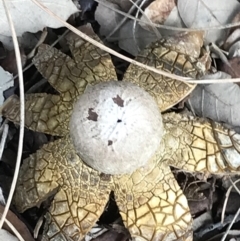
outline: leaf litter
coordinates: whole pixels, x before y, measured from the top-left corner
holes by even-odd
[[[204,0],[193,1],[189,0],[178,0],[178,7],[179,13],[185,25],[189,28],[201,27],[218,26],[222,26],[228,23],[233,19],[234,15],[238,12],[240,8],[239,4],[237,0],[224,1],[220,0],[216,0],[212,1]],[[213,30],[209,31],[206,31],[205,41],[208,43],[214,42],[215,43],[220,43],[225,40],[226,36],[226,30]]]
[[[53,28],[58,28],[62,26],[58,21],[53,19],[48,16],[48,14],[37,7],[32,1],[26,0],[22,0],[16,1],[12,0],[8,2],[8,8],[11,13],[16,31],[17,36],[21,36],[25,32],[30,32],[34,33],[42,29],[47,26]],[[40,1],[46,5],[46,7],[50,9],[56,13],[61,17],[66,20],[70,15],[78,11],[76,7],[71,0],[60,0],[62,1],[54,0],[49,1],[47,0],[42,0]],[[2,0],[0,3],[0,17],[1,15],[0,24],[0,28],[1,30],[0,35],[0,39],[4,44],[8,44],[11,33],[8,22],[3,5]]]
[[[173,7],[172,2],[167,0],[156,0],[151,3],[155,6],[153,10],[149,7],[145,7],[144,11],[147,16],[154,23],[166,24],[168,26],[193,28],[215,26],[222,26],[225,24],[229,24],[234,17],[235,12],[239,9],[239,3],[233,0],[229,1],[203,1],[198,0],[192,1],[182,0],[178,0],[176,7]],[[216,84],[200,85],[193,91],[189,100],[191,107],[196,115],[207,117],[227,124],[237,128],[239,127],[239,86],[233,83],[227,83],[225,84]],[[109,41],[117,42],[120,47],[131,54],[136,55],[138,51],[154,40],[158,39],[154,32],[144,25],[137,23],[133,20],[128,20],[124,23]],[[200,203],[194,205],[201,209],[193,212],[196,217],[200,217],[198,213],[205,213],[210,207],[218,205],[218,214],[222,209],[222,201],[227,189],[217,188],[224,185],[222,178],[217,178],[217,186],[215,187],[217,191],[213,191],[211,186],[205,187],[202,191],[202,185],[193,188],[193,192],[201,196],[206,200],[206,204],[200,206]],[[220,30],[216,28],[215,30],[209,30],[205,32],[205,43],[213,42],[217,44],[221,47],[224,42],[229,45],[223,49],[229,50],[239,39],[239,28],[236,27],[234,31]],[[98,19],[100,26],[100,33],[106,37],[121,21],[123,17],[116,13],[111,8],[108,13],[103,14],[102,19]],[[215,233],[219,228],[219,222],[215,222],[210,230],[208,227],[212,220],[209,216],[202,221],[201,226],[195,229],[197,240],[206,240]],[[46,26],[54,28],[60,27],[60,25],[54,25],[53,18],[46,17],[49,21],[41,23],[37,21],[32,25],[33,19],[32,15],[29,22],[30,25],[22,24],[22,26],[16,28],[20,37],[25,32],[35,32],[42,29]],[[65,19],[78,10],[68,1],[70,11],[66,12],[64,7],[55,13]],[[130,9],[131,5],[128,1],[111,1],[118,5],[112,6],[126,12]],[[5,43],[3,39],[11,35],[8,29],[0,30],[1,40]],[[238,71],[238,59],[232,63],[230,58],[230,68],[234,73]],[[164,36],[176,34],[176,31],[159,29],[159,33]],[[234,213],[227,210],[227,217],[225,221],[225,226],[230,223]],[[219,79],[226,75],[218,71],[213,78]],[[29,145],[29,152],[33,152],[33,143],[26,141],[25,145]],[[238,47],[230,52],[236,58]],[[49,1],[56,10],[57,1]],[[12,11],[12,15],[17,18],[19,13],[23,15],[21,11],[18,13]],[[7,20],[3,18],[1,24],[8,26]],[[47,86],[43,85],[42,88],[46,91],[52,90]],[[16,142],[16,138],[8,142],[8,146]],[[100,16],[102,11],[99,4],[97,10]],[[163,6],[168,6],[172,6],[163,12]],[[219,64],[214,67],[218,70],[225,70],[220,68]],[[111,240],[117,240],[117,236],[112,235]],[[185,180],[191,187],[192,180]],[[39,9],[31,11],[43,14]],[[186,195],[192,192],[187,187]],[[114,23],[111,29],[107,23]],[[4,74],[2,79],[7,79],[5,71]],[[201,178],[196,181],[203,183],[203,179]],[[24,10],[23,6],[18,6],[17,8]],[[233,76],[235,75],[230,71],[226,71]],[[1,86],[5,91],[8,88]],[[204,197],[207,189],[208,195]],[[181,182],[182,177],[177,179]],[[104,3],[111,5],[108,1]],[[142,19],[146,16],[140,15]],[[40,141],[39,147],[43,144]],[[189,176],[184,179],[191,179]],[[101,32],[101,28],[106,30]],[[9,75],[13,74],[12,70]],[[35,83],[30,84],[35,86]],[[212,196],[209,200],[209,195]],[[2,9],[0,4],[0,11]]]

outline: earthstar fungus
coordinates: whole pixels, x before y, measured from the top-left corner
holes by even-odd
[[[162,114],[162,126],[159,112],[169,108],[189,94],[195,85],[182,82],[130,65],[125,74],[123,80],[126,84],[111,81],[107,86],[117,86],[108,92],[107,97],[96,97],[100,93],[89,96],[97,88],[105,85],[99,83],[117,79],[114,67],[108,54],[73,34],[68,40],[73,59],[48,45],[39,46],[39,54],[32,60],[40,72],[56,90],[60,94],[50,94],[42,93],[26,95],[25,108],[26,127],[33,130],[61,137],[47,144],[23,161],[14,198],[14,204],[20,213],[32,207],[38,206],[51,195],[55,194],[53,200],[46,213],[42,241],[81,241],[97,221],[103,212],[112,190],[121,216],[126,227],[135,241],[192,241],[192,220],[187,201],[172,173],[169,166],[173,166],[191,172],[221,174],[240,173],[240,135],[233,131],[224,128],[221,124],[200,118],[186,116],[174,113]],[[138,61],[161,69],[194,78],[203,73],[205,69],[204,61],[200,61],[190,53],[200,53],[202,41],[198,33],[188,33],[190,45],[185,44],[186,38],[181,34],[181,44],[176,45],[180,40],[162,40],[147,47],[137,57]],[[121,161],[121,153],[117,153],[118,149],[122,145],[121,140],[126,134],[133,135],[129,142],[137,141],[146,154],[146,164],[138,163],[141,167],[124,174],[105,175],[90,166],[91,165],[102,168],[103,154],[99,154],[100,163],[96,162],[95,156],[91,152],[98,148],[115,149],[114,156]],[[19,123],[19,99],[11,96],[1,109],[3,115],[14,123]],[[134,83],[144,90],[141,98],[136,94],[136,101],[131,99],[135,94],[118,91],[119,86],[134,86],[126,82]],[[156,110],[155,104],[151,103],[143,116],[138,103],[148,103],[144,96],[147,91],[156,101],[159,111]],[[142,153],[137,153],[128,142],[128,151],[124,154],[126,158],[134,153],[141,157]],[[138,123],[145,128],[144,133],[148,133],[147,139],[141,139]],[[100,41],[88,27],[84,26],[80,29]],[[80,142],[73,132],[77,130],[84,133]],[[82,115],[75,115],[75,109],[82,108]],[[93,147],[86,149],[87,156],[82,150],[90,143]],[[164,130],[160,145],[156,146],[161,137],[160,128]],[[77,124],[69,129],[69,123],[77,120]],[[105,171],[109,173],[115,173],[115,167]],[[132,130],[139,136],[139,141],[134,136]],[[154,148],[148,152],[148,143]],[[191,50],[200,44],[198,51]],[[89,133],[83,128],[92,129]],[[89,163],[87,166],[81,156]],[[88,104],[81,106],[86,100]],[[111,113],[104,114],[109,109]],[[153,119],[147,119],[154,114]],[[97,142],[91,142],[96,137]],[[75,148],[80,144],[81,149]],[[128,128],[123,127],[125,122]],[[91,163],[94,158],[95,164]]]
[[[106,174],[118,174],[131,173],[137,169],[145,165],[149,159],[153,156],[159,146],[161,138],[163,134],[163,128],[161,114],[156,103],[150,95],[138,86],[128,82],[111,81],[109,82],[101,83],[87,88],[85,92],[79,97],[74,106],[70,121],[70,134],[76,151],[85,163],[97,170]]]

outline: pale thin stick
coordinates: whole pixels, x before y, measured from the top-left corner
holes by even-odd
[[[132,30],[134,45],[135,43],[138,52],[142,51],[141,50],[139,47],[139,41],[137,41],[136,36],[136,31],[137,21],[135,20],[134,19],[133,24]],[[138,19],[139,13],[139,12],[141,8],[144,3],[145,0],[142,1],[139,6],[131,0],[128,0],[134,5],[135,5],[138,10],[135,15],[136,19]],[[147,16],[146,19],[148,20]]]
[[[227,191],[225,195],[225,198],[222,210],[221,217],[221,222],[223,225],[224,220],[225,212],[227,204],[229,198],[230,192],[232,188],[232,185]]]
[[[142,12],[142,15],[146,21],[150,24],[153,31],[159,40],[161,37],[161,35],[157,28],[153,25],[152,25],[153,23],[141,8],[142,8],[142,7],[145,3],[146,0],[143,0],[141,4],[139,6],[134,2],[132,1],[134,0],[128,0],[134,5],[135,5],[138,10],[136,14],[136,18],[134,21],[134,31],[135,33],[136,23],[137,23],[136,19],[139,19],[138,17],[140,12],[141,14]]]
[[[221,216],[221,223],[225,222],[224,221],[224,216],[227,204],[228,199],[231,191],[233,187],[239,192],[239,190],[236,186],[236,182],[237,184],[240,180],[240,179],[239,179],[234,182],[233,183],[230,177],[230,180],[232,184],[228,189],[225,195],[226,197],[224,201],[223,208]]]
[[[223,52],[216,44],[212,43],[211,44],[209,47],[212,53],[216,54],[224,64],[225,64],[229,67],[231,67],[231,66],[227,58]]]
[[[137,20],[139,16],[139,13],[142,13],[142,15],[149,23],[151,27],[157,38],[157,39],[161,39],[161,35],[158,30],[157,28],[150,24],[152,23],[152,22],[141,8],[142,8],[142,7],[145,3],[146,0],[143,0],[141,4],[139,6],[134,2],[132,0],[128,0],[134,5],[135,5],[138,10],[135,16]],[[134,42],[137,47],[139,53],[140,50],[138,42],[136,38],[136,34],[135,36],[136,30],[137,22],[138,21],[134,20],[133,29],[132,28]]]
[[[40,227],[41,229],[44,219],[43,221],[43,216],[41,216],[37,222],[37,223],[34,229],[33,234],[33,235],[36,240],[39,235]]]
[[[110,32],[104,40],[107,39],[108,39],[115,33],[116,33],[117,30],[128,20],[128,16],[124,16],[124,18],[119,22],[121,23],[118,23],[116,27]],[[133,11],[134,9],[135,11],[135,7],[136,6],[132,5],[128,12],[130,15]],[[142,0],[137,0],[136,4],[137,4]],[[102,4],[102,2],[99,2],[99,4]],[[112,11],[114,8],[111,8]],[[105,6],[104,3],[103,6]]]
[[[215,235],[209,239],[206,240],[208,241],[214,241],[219,240],[219,238],[223,236],[224,233],[223,232],[221,233],[217,233],[219,234]],[[238,230],[230,230],[228,234],[232,236],[238,236],[240,235],[240,231]],[[237,239],[233,238],[233,239],[228,240],[231,241],[236,241],[240,239]]]
[[[141,67],[149,70],[162,75],[166,76],[170,78],[179,80],[185,82],[191,78],[178,76],[177,75],[165,72],[166,71],[159,70],[153,67],[148,66],[132,59],[125,56],[111,49],[91,38],[87,35],[83,33],[76,28],[69,24],[64,20],[62,19],[41,3],[36,0],[30,0],[33,2],[43,10],[63,24],[63,25],[76,34],[85,40],[98,47],[105,51],[130,63],[137,65]]]
[[[10,191],[9,194],[5,208],[0,221],[0,230],[6,218],[7,213],[9,209],[11,202],[15,189],[19,171],[21,160],[23,144],[24,130],[24,114],[25,110],[24,105],[24,90],[23,79],[22,66],[19,47],[15,30],[13,24],[11,16],[7,8],[6,2],[5,1],[7,0],[3,0],[3,3],[8,20],[10,27],[11,30],[14,47],[17,64],[18,72],[19,76],[19,80],[20,100],[20,125],[19,138],[17,156],[15,169],[13,178]]]
[[[185,82],[189,83],[204,84],[212,84],[227,83],[235,83],[240,82],[240,78],[235,78],[229,79],[225,78],[227,79],[214,79],[216,80],[212,79],[211,80],[207,79],[193,80],[187,80],[183,82]]]
[[[25,241],[21,235],[18,231],[12,224],[11,222],[6,219],[5,218],[5,222],[13,232],[15,235],[19,240],[20,241]]]
[[[230,176],[230,181],[232,184],[232,185],[240,196],[240,191],[238,187],[237,188],[236,183],[240,181],[240,179],[239,179],[234,182],[232,180]]]
[[[240,212],[240,208],[239,208],[234,217],[232,220],[232,221],[229,225],[221,240],[221,241],[225,241],[226,238],[230,230],[238,216],[239,216]]]
[[[47,28],[44,28],[41,34],[40,38],[39,38],[37,43],[31,51],[27,56],[27,59],[32,59],[30,58],[34,57],[34,55],[36,51],[37,48],[43,43],[46,38],[48,33]]]

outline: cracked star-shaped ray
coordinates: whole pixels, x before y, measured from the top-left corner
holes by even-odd
[[[127,227],[135,241],[152,241],[156,240],[163,241],[170,241],[175,240],[184,241],[192,239],[192,232],[191,227],[192,221],[186,197],[183,194],[174,177],[166,163],[161,163],[162,153],[158,152],[153,159],[147,169],[146,167],[136,170],[131,176],[114,177],[114,181],[122,184],[117,186],[115,193],[115,198],[125,225]]]
[[[233,131],[225,128],[222,125],[199,118],[191,118],[173,113],[163,115],[163,119],[165,132],[158,151],[155,156],[148,165],[135,171],[132,175],[124,175],[120,177],[113,177],[116,184],[115,197],[122,217],[132,236],[138,241],[161,240],[165,241],[180,240],[191,240],[191,219],[186,199],[173,176],[168,166],[173,166],[187,171],[218,174],[231,173],[238,173],[240,169],[240,135]]]
[[[196,84],[192,84],[180,81],[149,71],[138,66],[131,63],[124,76],[124,81],[129,81],[141,87],[151,94],[158,104],[160,109],[162,112],[168,109],[186,97],[195,88]],[[183,76],[194,78],[198,75],[198,71],[196,65],[197,59],[190,58],[185,54],[179,53],[169,47],[165,47],[163,43],[157,43],[152,44],[148,47],[143,50],[136,58],[137,61],[167,72],[173,73],[178,75]]]
[[[46,216],[46,224],[45,228],[47,238],[51,241],[58,241],[60,236],[66,238],[61,240],[71,240],[76,241],[81,240],[84,236],[96,222],[102,213],[105,206],[109,198],[110,191],[112,188],[111,176],[100,175],[100,173],[85,165],[77,155],[69,138],[63,138],[43,146],[43,148],[32,155],[29,158],[25,159],[20,171],[18,182],[14,198],[14,202],[18,210],[22,212],[27,209],[34,206],[38,206],[51,195],[55,195],[50,207]]]
[[[71,32],[66,38],[75,63],[76,63],[77,68],[82,69],[86,69],[86,72],[93,75],[94,80],[96,83],[101,82],[112,80],[117,80],[116,72],[109,53],[101,49],[81,38],[77,35]],[[100,39],[88,25],[85,25],[78,28],[85,33],[93,39],[101,43],[102,42]],[[91,79],[89,79],[89,83],[93,83]]]
[[[200,118],[185,117],[174,113],[171,113],[163,115],[163,119],[165,130],[165,134],[162,141],[162,147],[165,153],[164,159],[167,159],[168,164],[191,172],[197,172],[217,174],[232,173],[239,173],[240,169],[240,135],[234,131],[223,127],[221,124]]]
[[[69,131],[69,122],[70,116],[72,112],[73,106],[73,101],[66,102],[62,102],[61,96],[42,93],[39,94],[29,94],[25,96],[25,126],[30,129],[34,131],[42,132],[48,134],[59,136],[65,136]],[[9,120],[15,123],[19,124],[20,110],[20,102],[18,97],[14,95],[8,98],[4,103],[1,109],[1,114]]]
[[[63,101],[70,101],[71,99],[75,99],[84,92],[84,91],[89,83],[93,85],[102,82],[112,80],[117,80],[115,69],[109,54],[84,40],[75,34],[70,34],[67,38],[70,49],[74,59],[71,58],[55,48],[43,44],[38,47],[38,54],[34,57],[33,62],[39,71],[60,94],[61,94]],[[86,26],[80,27],[91,36],[100,40],[93,32],[92,29]]]

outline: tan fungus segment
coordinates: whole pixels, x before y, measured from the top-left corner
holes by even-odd
[[[15,197],[15,201],[20,211],[38,205],[50,195],[57,192],[47,215],[46,234],[45,240],[57,241],[59,237],[72,237],[74,230],[81,230],[82,237],[94,224],[102,212],[105,205],[99,201],[103,200],[107,202],[110,189],[114,191],[116,201],[125,224],[136,241],[147,240],[162,240],[166,241],[175,240],[191,240],[191,217],[186,199],[168,167],[170,165],[189,171],[196,171],[209,172],[221,174],[227,171],[235,172],[239,169],[240,163],[235,163],[238,169],[231,169],[233,163],[222,158],[227,164],[224,170],[218,169],[218,171],[209,168],[208,156],[205,150],[197,159],[193,154],[196,149],[202,150],[201,141],[199,147],[195,145],[198,137],[205,142],[205,147],[209,143],[215,144],[214,148],[218,150],[214,135],[220,134],[228,137],[228,131],[219,126],[213,130],[209,122],[198,119],[190,119],[173,113],[164,115],[165,134],[160,147],[154,158],[150,160],[147,166],[139,169],[130,175],[111,176],[101,174],[86,166],[76,154],[68,137],[59,140],[44,146],[41,150],[27,159],[21,169],[19,182]],[[233,148],[240,145],[240,136],[231,131],[234,142],[227,146],[233,153],[237,151],[239,160],[240,156],[239,149]],[[95,218],[87,216],[85,205],[89,207],[89,211],[98,210],[94,207],[93,202],[101,211],[97,212]],[[84,218],[72,215],[79,208],[80,213],[84,214]],[[97,191],[106,191],[100,198],[96,196]],[[212,154],[214,160],[218,160],[218,151]],[[76,195],[79,204],[71,204]],[[75,227],[72,223],[73,216],[78,221]],[[87,225],[86,232],[79,228]],[[89,197],[93,197],[86,201],[83,197]],[[211,166],[218,165],[212,161]],[[227,144],[221,147],[222,152]],[[67,226],[72,226],[68,231]],[[227,141],[223,137],[222,142]],[[90,223],[89,227],[85,222]],[[204,133],[207,133],[205,138]]]
[[[114,182],[116,183],[116,187],[114,191],[116,201],[125,225],[127,227],[135,241],[166,240],[178,240],[180,241],[191,240],[192,234],[191,228],[192,220],[188,205],[187,200],[175,179],[170,169],[162,159],[162,149],[159,149],[153,159],[149,161],[148,165],[135,171],[132,175],[126,175],[118,177],[114,176]]]
[[[18,181],[18,186],[14,198],[14,202],[18,210],[22,212],[34,206],[38,206],[51,195],[55,195],[50,207],[46,216],[45,233],[44,240],[49,240],[53,241],[66,240],[80,241],[98,219],[102,213],[109,198],[110,191],[113,185],[111,176],[107,176],[96,171],[85,165],[77,155],[69,138],[67,137],[49,143],[25,160],[21,168]]]
[[[97,83],[105,75],[104,81],[108,81],[114,70],[110,63],[110,56],[81,40],[73,40],[74,44],[70,43],[74,59],[62,56],[58,51],[53,54],[47,46],[43,47],[49,51],[42,59],[35,62],[40,71],[61,95],[34,94],[27,97],[26,102],[26,114],[29,118],[27,124],[29,128],[55,135],[64,135],[64,137],[48,144],[25,160],[21,168],[14,202],[20,212],[34,206],[38,206],[48,197],[55,194],[51,206],[46,215],[43,241],[57,241],[61,240],[72,241],[80,241],[100,217],[108,200],[110,191],[114,191],[116,201],[125,224],[136,241],[170,241],[177,240],[188,241],[192,240],[191,225],[191,218],[186,199],[168,167],[175,166],[188,171],[197,171],[222,174],[228,172],[238,172],[240,165],[240,136],[233,131],[225,129],[219,124],[196,118],[189,118],[173,113],[163,115],[165,132],[158,151],[145,167],[138,169],[130,175],[112,176],[102,174],[85,165],[76,154],[68,134],[68,123],[74,102],[78,95],[84,91],[88,83]],[[127,77],[132,70],[129,80],[139,85],[156,97],[162,110],[173,104],[179,99],[184,97],[194,87],[161,76],[157,79],[155,74],[140,70],[133,66],[129,68]],[[161,45],[157,42],[154,49],[147,48],[138,60],[178,73],[198,75],[194,61],[189,61],[190,56],[185,56]],[[2,109],[2,113],[13,122],[19,122],[19,101],[13,97]],[[155,59],[158,54],[163,60]]]
[[[100,82],[112,80],[117,80],[115,69],[109,54],[75,35],[71,34],[67,37],[72,56],[73,54],[73,59],[58,50],[47,45],[42,44],[38,49],[38,54],[34,57],[33,62],[39,71],[61,95],[64,101],[74,101],[78,96],[84,92],[88,84],[92,84],[93,85]],[[91,28],[82,25],[78,30],[85,32],[91,37],[99,41],[101,40],[96,36]]]
[[[135,60],[158,69],[181,76],[195,79],[200,77],[209,69],[211,61],[207,52],[202,51],[204,32],[189,32],[187,33],[182,33],[176,36],[170,37],[167,39],[152,43],[139,53]],[[124,80],[129,81],[141,87],[151,94],[158,104],[160,109],[162,112],[170,108],[179,102],[192,92],[196,85],[185,82],[178,81],[176,80],[139,67],[136,65],[131,64],[124,75]]]
[[[58,136],[65,136],[69,131],[69,121],[70,117],[73,107],[73,102],[63,102],[60,95],[52,95],[44,93],[38,94],[29,94],[25,96],[25,126],[31,130],[53,135]],[[8,118],[11,121],[15,123],[19,123],[20,110],[19,106],[20,104],[18,96],[13,95],[7,99],[1,109],[2,114]]]
[[[115,196],[120,212],[125,224],[136,241],[159,240],[192,240],[191,225],[191,217],[186,199],[171,172],[168,166],[173,166],[188,171],[218,174],[231,173],[236,173],[240,171],[240,135],[235,132],[224,128],[219,124],[209,122],[203,119],[185,117],[181,115],[173,113],[163,114],[163,118],[165,133],[162,142],[154,158],[150,161],[146,167],[138,169],[131,175],[126,175],[119,177],[113,176],[115,184],[116,182]],[[227,158],[226,152],[230,154]]]
[[[190,118],[172,113],[163,115],[163,119],[166,133],[163,138],[161,147],[166,153],[164,159],[167,159],[168,164],[188,171],[220,174],[229,173],[240,172],[240,135],[235,132],[235,131],[227,129],[218,123],[199,118]]]
[[[158,74],[139,67],[136,65],[130,65],[126,72],[124,76],[124,80],[129,81],[141,87],[151,94],[158,104],[160,109],[162,112],[168,109],[186,97],[194,89],[196,85],[183,82],[164,76]],[[163,70],[167,72],[186,77],[196,78],[200,71],[197,66],[197,59],[191,58],[190,59],[188,55],[177,52],[175,50],[171,50],[171,47],[165,47],[163,42],[157,42],[152,44],[143,50],[136,58],[136,60],[147,65]]]

